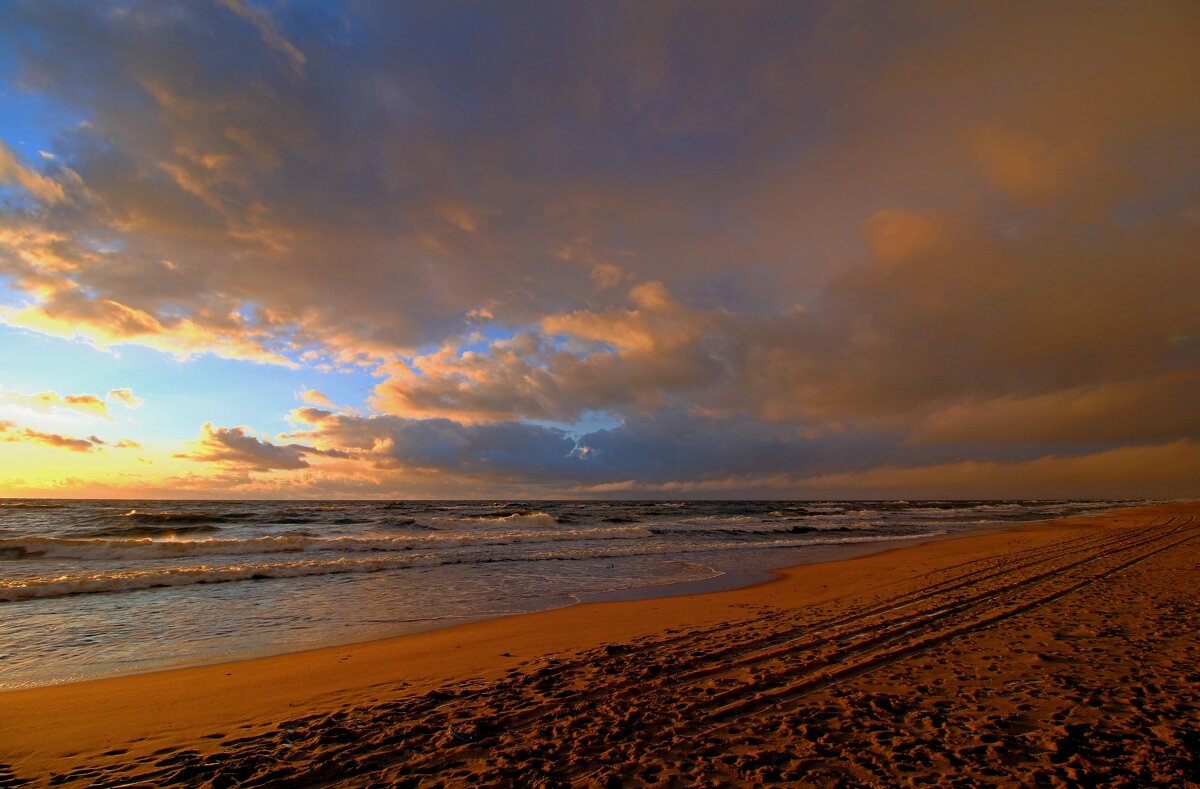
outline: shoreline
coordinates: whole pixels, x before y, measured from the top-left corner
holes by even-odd
[[[938,536],[848,559],[788,566],[761,583],[722,590],[607,601],[595,601],[357,643],[251,659],[0,692],[0,767],[25,780],[44,781],[51,773],[76,774],[65,782],[92,783],[103,775],[137,775],[169,752],[193,752],[204,757],[225,752],[232,743],[270,737],[292,719],[307,719],[425,697],[463,683],[493,686],[517,676],[531,676],[551,665],[573,664],[588,653],[618,655],[640,643],[672,642],[677,633],[737,624],[769,630],[764,611],[793,610],[806,616],[827,606],[850,605],[854,597],[885,595],[926,574],[941,573],[971,557],[984,562],[1006,551],[1036,551],[1091,532],[1139,528],[1157,518],[1196,518],[1200,505],[1192,503],[1146,506],[1009,526],[977,533]]]
[[[835,546],[830,545],[814,546],[836,555],[782,564],[768,564],[745,571],[723,571],[713,568],[719,574],[706,579],[642,586],[577,596],[578,604],[648,600],[745,590],[786,577],[788,571],[806,566],[835,564],[941,541],[964,539],[1011,531],[1039,523],[1051,523],[1071,516],[1056,519],[1001,523],[996,522],[961,532],[930,534],[899,538],[871,543],[848,543]],[[787,552],[796,553],[812,551],[812,547],[782,549]]]
[[[714,574],[707,578],[624,587],[600,592],[571,592],[529,600],[531,608],[502,614],[448,616],[423,620],[428,623],[407,629],[380,628],[378,633],[364,637],[300,645],[284,645],[280,648],[265,647],[198,658],[187,658],[155,665],[143,665],[96,674],[74,675],[61,679],[0,686],[0,693],[38,689],[263,659],[343,647],[350,647],[499,619],[535,614],[589,603],[644,600],[721,592],[747,588],[771,581],[790,568],[807,565],[840,562],[933,541],[974,536],[1009,530],[1040,521],[1001,522],[997,521],[963,531],[936,533],[871,541],[756,549],[720,556],[725,562],[700,563]],[[734,566],[747,560],[751,567]]]

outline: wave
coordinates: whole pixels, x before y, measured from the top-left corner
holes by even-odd
[[[253,512],[227,512],[223,513],[201,512],[149,512],[132,509],[119,515],[106,517],[107,525],[77,535],[90,538],[105,537],[170,537],[175,535],[208,533],[219,531],[221,527],[215,524],[235,522],[255,516]]]
[[[14,502],[0,502],[0,508],[7,509],[61,509],[67,505],[56,502],[38,502],[16,501]]]
[[[267,513],[260,513],[260,517],[267,522],[287,522],[295,520],[323,520],[326,513],[345,511],[356,507],[352,505],[324,504],[314,505],[290,506],[276,509]]]
[[[489,526],[501,524],[551,527],[570,520],[560,519],[548,513],[534,510],[519,510],[515,512],[499,511],[467,517],[448,517],[431,519],[437,522],[446,524],[451,528],[467,526]]]
[[[376,571],[411,566],[416,563],[393,559],[363,560],[338,559],[331,561],[286,562],[238,565],[216,568],[203,566],[74,575],[0,582],[0,600],[5,602],[96,593],[128,591],[234,581]]]
[[[139,523],[200,523],[205,522],[235,520],[250,517],[251,513],[232,512],[228,513],[184,512],[143,512],[136,509],[132,509],[118,517]]]
[[[570,549],[564,551],[506,556],[482,555],[459,557],[431,554],[361,558],[340,557],[328,560],[315,559],[289,562],[250,563],[217,567],[203,565],[26,578],[12,581],[0,581],[0,603],[98,593],[133,591],[238,581],[374,572],[412,568],[464,564],[485,564],[520,561],[575,561],[670,553],[690,553],[675,546],[631,546],[613,549]],[[804,546],[864,543],[932,536],[943,532],[922,534],[844,537],[815,541]],[[694,551],[707,552],[716,549],[745,549],[796,545],[786,540],[766,543],[734,543],[716,546],[697,546]]]
[[[150,537],[168,538],[183,535],[211,533],[220,531],[221,527],[208,523],[196,523],[190,524],[185,522],[176,525],[131,524],[107,527],[79,534],[80,538],[104,538],[108,537],[123,538]]]
[[[156,540],[150,539],[92,539],[46,538],[0,539],[0,557],[17,558],[122,559],[152,559],[209,556],[228,556],[319,551],[362,552],[395,552],[469,546],[494,546],[523,543],[553,543],[592,540],[636,539],[651,536],[647,530],[634,527],[620,528],[600,528],[554,531],[449,534],[442,532],[410,537],[370,536],[348,536],[320,537],[309,534],[296,534],[233,539]]]
[[[648,524],[646,528],[651,532],[658,535],[689,536],[717,535],[740,536],[783,534],[802,534],[823,532],[877,531],[879,527],[877,523],[865,521],[820,523],[806,517],[785,518],[763,519],[745,518],[716,519],[709,521],[684,521]]]

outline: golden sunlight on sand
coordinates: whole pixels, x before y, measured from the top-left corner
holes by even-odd
[[[249,785],[573,786],[924,785],[952,780],[968,785],[1191,785],[1200,769],[1197,742],[1200,504],[1172,504],[1036,524],[1002,532],[934,542],[843,562],[792,568],[772,582],[730,592],[577,606],[353,646],[152,674],[0,694],[0,783],[7,785]]]

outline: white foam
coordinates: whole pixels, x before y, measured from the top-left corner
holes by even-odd
[[[336,559],[236,564],[218,567],[206,566],[191,566],[69,574],[49,577],[31,577],[0,582],[0,602],[6,602],[94,593],[129,591],[245,580],[372,572],[444,565],[536,560],[578,561],[640,555],[685,554],[691,552],[668,542],[646,544],[641,542],[631,545],[618,544],[610,548],[587,547],[550,549],[507,556],[487,555],[459,556],[431,553],[363,558],[340,557]],[[826,538],[801,544],[793,540],[776,540],[748,543],[730,542],[698,545],[693,549],[704,552],[715,551],[850,544],[898,540],[937,535],[943,532],[919,534]]]
[[[436,528],[446,529],[491,527],[500,526],[527,526],[550,527],[557,526],[559,522],[556,517],[548,513],[537,511],[523,511],[505,515],[501,515],[477,517],[436,517],[429,519]]]
[[[466,533],[436,533],[411,536],[354,536],[320,537],[300,534],[256,537],[240,539],[224,538],[200,539],[104,538],[20,538],[0,539],[0,556],[82,559],[152,559],[197,556],[231,556],[314,551],[365,552],[390,552],[474,545],[502,545],[520,543],[547,543],[589,540],[635,539],[651,536],[646,529],[634,526],[549,530]]]
[[[54,577],[29,578],[16,581],[0,581],[0,601],[13,601],[93,593],[125,591],[264,578],[279,578],[359,572],[368,572],[412,566],[421,561],[391,558],[377,559],[290,562],[238,565],[217,568],[202,566],[65,575]]]

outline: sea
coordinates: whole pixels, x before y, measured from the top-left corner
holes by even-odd
[[[1016,523],[1090,513],[1142,502],[1118,501],[242,501],[0,499],[0,690],[37,686],[351,643],[591,600],[660,595],[741,585],[767,578],[771,568],[843,558],[908,543]]]

